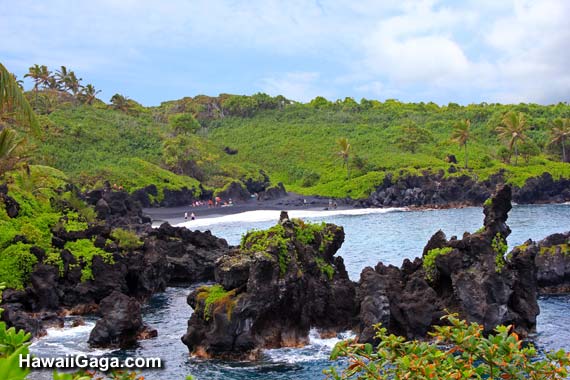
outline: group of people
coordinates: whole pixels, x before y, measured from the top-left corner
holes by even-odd
[[[230,198],[226,201],[222,200],[219,196],[213,198],[206,201],[202,200],[197,200],[192,202],[191,207],[195,208],[200,207],[207,206],[208,208],[217,207],[222,207],[233,206],[232,198]],[[190,220],[195,220],[196,216],[194,212],[184,212],[184,219],[187,220],[190,218]]]
[[[233,202],[231,198],[229,198],[227,202],[223,200],[219,197],[217,196],[212,199],[210,199],[206,201],[199,200],[192,202],[191,206],[194,207],[208,206],[208,208],[215,207],[232,206]]]

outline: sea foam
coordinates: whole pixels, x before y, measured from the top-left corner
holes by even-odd
[[[216,217],[208,217],[201,219],[199,217],[195,220],[183,222],[175,225],[179,227],[186,227],[190,229],[218,224],[229,224],[231,223],[277,221],[281,211],[277,210],[257,210],[255,211],[248,211],[240,213]],[[291,218],[301,218],[303,219],[320,218],[341,215],[353,216],[375,214],[382,214],[392,212],[398,212],[407,211],[407,208],[363,208],[359,209],[320,210],[292,210],[287,212]]]

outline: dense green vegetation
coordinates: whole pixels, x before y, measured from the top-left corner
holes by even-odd
[[[546,171],[557,177],[570,175],[570,165],[561,162],[559,147],[549,144],[553,119],[568,118],[570,107],[565,104],[550,106],[526,105],[509,106],[501,105],[438,106],[434,104],[406,104],[395,101],[364,102],[370,106],[347,111],[336,102],[325,108],[313,108],[309,105],[293,104],[284,109],[261,112],[250,118],[228,118],[218,121],[209,133],[210,139],[229,145],[239,151],[234,159],[261,164],[274,181],[281,181],[291,190],[302,193],[341,196],[364,197],[382,180],[387,171],[399,176],[401,170],[405,173],[419,173],[426,171],[448,170],[447,154],[454,154],[459,162],[464,161],[466,153],[470,155],[469,170],[461,170],[454,175],[468,174],[483,179],[503,168],[507,170],[506,176],[511,182],[521,186],[527,178],[539,175]],[[517,139],[509,151],[510,141],[503,141],[497,128],[511,109],[527,114],[527,127],[525,141]],[[452,138],[453,127],[459,120],[470,120],[469,151],[465,149],[466,144],[457,144]],[[350,141],[351,157],[351,179],[346,181],[347,175],[343,157],[337,153],[339,137],[345,137]],[[515,147],[523,159],[515,163]],[[525,144],[533,144],[537,149],[527,148]]]
[[[562,350],[555,352],[547,353],[545,359],[539,359],[537,351],[532,345],[525,345],[512,330],[512,326],[497,326],[495,334],[483,335],[483,326],[461,320],[455,315],[444,316],[447,326],[435,326],[432,335],[435,341],[409,341],[402,337],[388,334],[386,329],[377,324],[376,338],[381,342],[376,346],[349,341],[339,342],[331,353],[332,360],[345,356],[348,360],[348,366],[339,372],[335,367],[325,371],[330,379],[338,380],[409,379],[567,379],[570,363],[570,355]]]
[[[483,103],[464,106],[451,103],[443,106],[432,103],[402,103],[396,100],[377,101],[362,99],[359,103],[350,98],[333,102],[318,96],[307,105],[264,94],[245,96],[222,94],[216,97],[200,96],[165,102],[156,107],[145,107],[120,94],[113,95],[108,105],[96,98],[98,91],[91,85],[83,86],[75,73],[63,67],[53,73],[46,66],[31,66],[29,74],[36,84],[27,96],[37,113],[43,134],[41,139],[33,139],[36,148],[31,153],[31,161],[56,167],[82,186],[100,186],[106,179],[130,191],[152,184],[157,185],[161,200],[163,189],[198,188],[199,184],[214,191],[224,189],[230,182],[261,178],[258,170],[263,169],[274,183],[281,182],[290,190],[304,194],[360,198],[365,197],[390,173],[396,176],[445,170],[447,175],[467,174],[482,180],[504,168],[508,182],[521,186],[527,178],[550,172],[555,178],[570,176],[566,147],[570,133],[570,107],[567,103],[545,106],[533,104],[504,105]],[[462,168],[456,173],[447,173],[449,154],[455,155]]]

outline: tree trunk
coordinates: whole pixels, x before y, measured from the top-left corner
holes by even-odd
[[[465,142],[465,169],[468,169],[468,159],[467,146],[467,142]]]
[[[566,155],[565,146],[565,142],[566,141],[562,140],[562,146],[563,158],[563,162],[567,162]]]
[[[519,165],[518,164],[518,146],[516,142],[515,142],[514,146],[515,154],[515,166]]]

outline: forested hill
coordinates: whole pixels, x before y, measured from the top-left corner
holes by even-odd
[[[96,98],[97,91],[90,85],[74,89],[72,84],[57,86],[38,82],[38,86],[26,94],[39,119],[43,132],[40,139],[32,140],[31,163],[52,166],[64,172],[77,184],[88,187],[99,186],[107,179],[131,191],[154,183],[159,189],[204,188],[218,191],[235,181],[262,180],[264,171],[273,183],[283,182],[288,190],[306,194],[359,198],[366,197],[390,172],[395,176],[444,170],[447,177],[467,174],[481,180],[503,169],[509,182],[520,185],[528,178],[548,172],[555,177],[570,177],[570,165],[563,162],[563,150],[570,142],[569,130],[570,106],[565,103],[545,106],[533,104],[506,105],[496,104],[478,104],[463,106],[451,103],[442,107],[433,103],[403,103],[396,100],[377,101],[363,99],[359,103],[350,98],[333,102],[319,97],[305,104],[263,94],[240,96],[224,94],[216,97],[200,96],[165,102],[156,107],[145,107],[117,93],[108,104]],[[450,163],[450,154],[456,157],[458,163]]]

